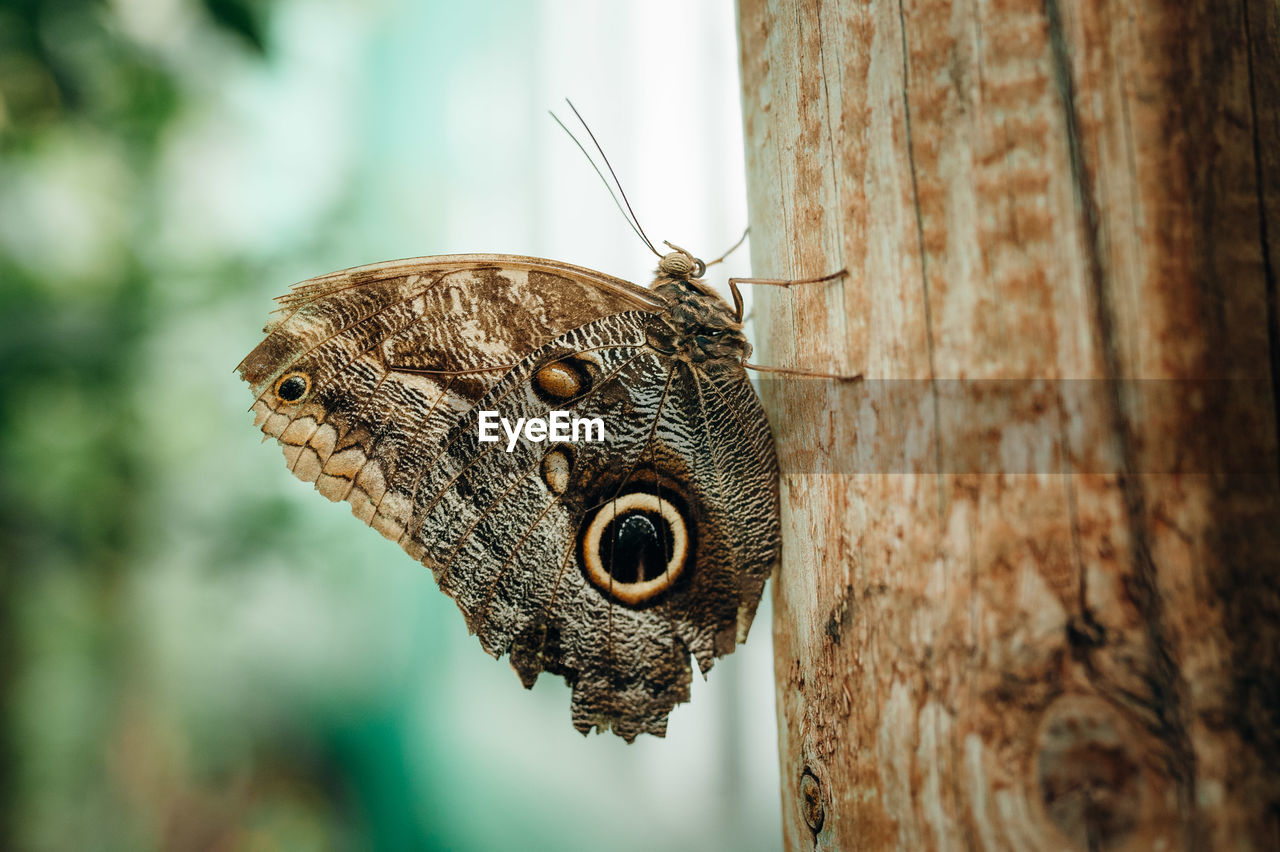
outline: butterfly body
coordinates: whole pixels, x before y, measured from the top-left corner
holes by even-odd
[[[777,469],[770,429],[742,366],[750,350],[735,312],[694,275],[702,264],[683,252],[665,257],[651,289],[556,261],[505,255],[455,255],[366,266],[303,282],[281,300],[281,315],[239,369],[254,391],[258,426],[281,442],[289,468],[331,500],[347,500],[356,515],[431,568],[442,590],[453,597],[487,652],[509,659],[527,687],[542,670],[562,675],[573,688],[572,717],[578,730],[609,729],[629,740],[642,731],[662,735],[671,707],[688,698],[691,653],[703,671],[743,639],[780,550]],[[493,411],[514,424],[558,411],[604,425],[605,441],[565,442],[527,438],[511,445],[482,441],[479,417]]]

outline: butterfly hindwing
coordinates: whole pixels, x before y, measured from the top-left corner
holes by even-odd
[[[425,486],[416,495],[412,526],[445,591],[453,595],[485,648],[497,657],[507,652],[527,685],[543,670],[563,674],[574,684],[573,713],[576,726],[612,729],[629,740],[638,732],[662,733],[672,706],[688,698],[691,652],[704,672],[744,636],[777,553],[776,465],[766,423],[744,375],[697,370],[646,345],[647,314],[633,312],[603,318],[556,339],[512,369],[453,428]],[[607,584],[592,581],[583,542],[594,512],[640,490],[664,501],[683,518],[689,556],[684,570],[669,587],[639,602],[621,600]],[[559,407],[578,419],[608,423],[607,441],[566,444],[521,440],[479,441],[480,412],[494,412],[511,424],[547,417]],[[582,378],[576,394],[555,401],[537,386],[539,375],[566,364]]]

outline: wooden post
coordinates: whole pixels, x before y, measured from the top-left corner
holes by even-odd
[[[1280,7],[1272,0],[1119,3],[1112,0],[740,0],[740,36],[754,275],[804,278],[847,267],[847,280],[787,292],[757,287],[761,363],[866,374],[860,390],[787,380],[763,383],[783,467],[784,558],[773,587],[784,829],[788,849],[1280,849],[1280,467],[1276,418],[1280,349],[1276,277],[1280,260]]]

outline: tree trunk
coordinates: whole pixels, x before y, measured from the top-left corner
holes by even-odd
[[[1280,468],[1276,412],[1280,346],[1273,237],[1280,231],[1280,7],[1272,0],[1119,3],[1057,0],[842,2],[740,0],[740,34],[754,275],[798,278],[848,268],[843,282],[757,290],[761,363],[865,375],[864,383],[763,380],[783,472],[784,558],[773,588],[784,830],[788,848],[1173,849],[1280,848]]]

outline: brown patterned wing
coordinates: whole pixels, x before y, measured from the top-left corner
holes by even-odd
[[[536,258],[500,255],[454,255],[389,262],[351,269],[305,281],[279,300],[277,315],[265,328],[266,338],[239,364],[239,373],[256,394],[252,409],[265,435],[280,440],[290,470],[332,500],[349,500],[355,515],[420,558],[404,533],[421,470],[431,462],[449,428],[515,363],[557,335],[607,315],[655,306],[652,295],[641,287],[587,269]]]
[[[573,686],[572,717],[578,730],[611,730],[630,741],[639,733],[664,734],[670,709],[688,698],[691,652],[704,672],[744,640],[765,583],[779,556],[777,468],[768,424],[740,365],[709,364],[699,368],[649,347],[651,314],[630,312],[601,319],[556,339],[505,375],[452,430],[416,497],[411,528],[427,564],[435,568],[441,588],[454,597],[485,649],[496,657],[506,653],[527,687],[542,670],[560,674]],[[606,441],[565,443],[518,440],[514,446],[479,440],[480,411],[495,411],[512,423],[562,410],[581,420],[599,419],[606,427]],[[568,373],[577,378],[567,386],[555,380]]]
[[[740,364],[708,363],[696,368],[650,346],[655,307],[649,291],[589,271],[533,259],[460,256],[362,268],[304,283],[282,300],[284,315],[240,367],[257,396],[254,409],[265,434],[279,438],[292,471],[331,499],[349,499],[356,514],[431,568],[491,655],[507,654],[527,687],[542,670],[560,674],[573,686],[573,722],[581,731],[611,729],[628,740],[643,732],[662,735],[671,707],[688,698],[691,652],[704,672],[743,639],[779,551],[777,469],[767,422]],[[607,439],[573,443],[480,441],[479,417],[490,410],[512,422],[562,411],[587,423],[599,419]]]

